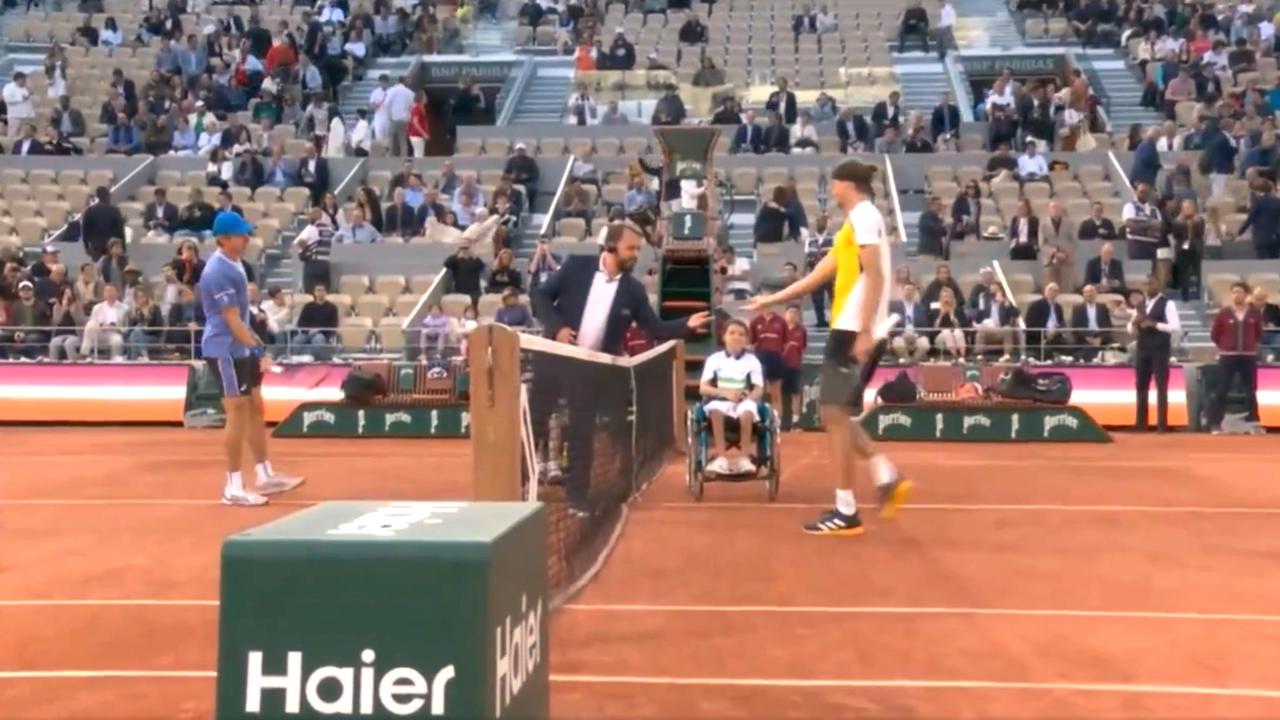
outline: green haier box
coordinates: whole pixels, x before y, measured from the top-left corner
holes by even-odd
[[[546,515],[538,503],[396,502],[328,502],[230,537],[223,544],[216,717],[220,719],[409,718],[543,719],[548,717],[549,614],[546,575]]]

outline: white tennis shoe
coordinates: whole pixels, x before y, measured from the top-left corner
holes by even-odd
[[[295,488],[302,484],[306,479],[301,476],[293,476],[284,474],[276,473],[264,479],[259,479],[256,486],[258,491],[261,495],[268,496],[286,492]]]
[[[236,490],[229,487],[224,489],[221,502],[226,505],[247,506],[260,506],[268,504],[269,499],[263,495],[247,490]]]
[[[721,456],[715,458],[709,462],[706,467],[706,472],[715,475],[725,475],[732,474],[734,471],[727,457]]]

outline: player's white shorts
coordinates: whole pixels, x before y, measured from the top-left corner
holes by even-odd
[[[735,403],[729,400],[717,399],[708,401],[704,404],[704,409],[707,413],[718,412],[733,418],[750,417],[753,421],[759,419],[759,412],[757,402],[751,399],[745,399]]]

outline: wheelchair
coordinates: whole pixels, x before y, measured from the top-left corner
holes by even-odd
[[[705,482],[740,482],[761,481],[765,484],[767,499],[771,502],[776,499],[781,477],[781,464],[780,447],[782,435],[778,413],[769,405],[761,400],[758,404],[760,417],[753,427],[756,448],[749,455],[756,467],[756,472],[724,475],[713,475],[706,472],[713,444],[710,421],[702,402],[694,406],[687,412],[687,427],[690,446],[687,453],[687,489],[696,500],[702,500]],[[732,418],[725,418],[726,447],[732,448],[740,446],[739,427],[737,421]]]

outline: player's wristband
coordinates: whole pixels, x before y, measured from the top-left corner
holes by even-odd
[[[250,348],[250,353],[252,357],[257,358],[261,358],[265,355],[265,350],[263,346],[260,345]]]

